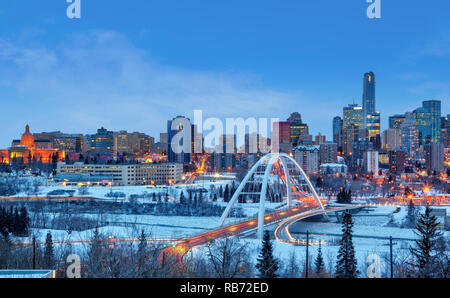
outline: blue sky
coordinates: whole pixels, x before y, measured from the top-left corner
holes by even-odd
[[[226,1],[208,0],[164,1],[142,0],[123,1],[115,0],[82,0],[82,19],[76,20],[66,18],[66,0],[2,0],[0,4],[0,98],[2,110],[0,148],[8,147],[13,138],[18,138],[28,122],[33,132],[60,130],[70,133],[92,133],[101,126],[114,130],[142,131],[159,138],[159,133],[166,130],[166,120],[180,114],[192,116],[194,109],[203,109],[205,117],[276,117],[285,120],[293,110],[300,112],[314,134],[321,133],[330,136],[332,119],[335,115],[341,115],[343,106],[353,102],[361,104],[363,73],[369,71],[375,72],[377,79],[377,108],[382,114],[382,127],[386,128],[388,115],[412,110],[428,99],[442,100],[443,114],[450,113],[449,99],[450,89],[450,3],[444,0],[426,1],[382,0],[382,19],[372,20],[366,17],[366,0],[282,0],[232,0]]]

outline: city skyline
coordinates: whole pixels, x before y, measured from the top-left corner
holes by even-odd
[[[373,70],[377,79],[377,109],[381,114],[381,130],[388,128],[388,117],[418,108],[423,100],[441,100],[443,115],[449,114],[448,49],[448,19],[436,17],[446,11],[447,3],[430,7],[419,4],[405,6],[386,2],[383,7],[383,19],[373,21],[365,15],[366,3],[353,4],[332,2],[325,7],[315,3],[286,3],[291,9],[277,7],[274,12],[274,23],[267,24],[264,13],[272,4],[268,1],[259,2],[257,8],[250,3],[214,3],[168,4],[140,1],[127,5],[126,10],[119,6],[106,6],[106,2],[84,3],[82,20],[69,20],[65,14],[66,4],[26,3],[29,10],[22,10],[23,1],[0,4],[0,95],[3,99],[3,108],[15,112],[4,115],[4,132],[0,139],[3,148],[28,124],[36,131],[59,130],[70,133],[93,133],[102,126],[112,130],[140,131],[156,137],[165,130],[166,121],[179,114],[191,118],[194,109],[203,109],[206,117],[277,117],[284,121],[294,110],[300,112],[314,135],[321,133],[332,139],[331,122],[336,115],[341,115],[342,107],[354,102],[362,106],[362,75]],[[232,24],[217,15],[216,10],[229,11],[236,6],[236,22]],[[184,9],[169,14],[171,4]],[[313,24],[315,30],[305,30],[307,24]],[[420,27],[412,21],[420,16]],[[332,45],[333,51],[324,50]],[[129,22],[131,15],[136,22]],[[166,11],[164,20],[160,14]]]

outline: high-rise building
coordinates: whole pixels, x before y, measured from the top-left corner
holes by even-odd
[[[373,72],[369,72],[364,74],[363,83],[363,105],[364,117],[364,121],[366,121],[368,115],[373,113],[377,110],[375,108],[376,84],[375,76]]]
[[[429,143],[441,143],[441,102],[435,100],[423,101],[422,107],[418,108],[413,112],[416,118],[416,122],[419,133],[419,145],[424,146]]]
[[[114,132],[113,138],[114,136],[114,155],[122,154],[127,153],[131,153],[130,142],[128,133],[125,131],[120,131],[115,133]]]
[[[401,142],[401,129],[397,128],[389,128],[383,132],[382,143],[382,148],[387,151],[396,151],[400,150]]]
[[[168,133],[160,133],[160,144],[157,146],[160,152],[161,153],[165,153],[167,156],[168,152]]]
[[[389,163],[390,167],[389,168],[392,173],[397,174],[404,172],[405,168],[406,156],[406,152],[402,151],[390,151],[389,154]]]
[[[289,146],[292,150],[291,137],[291,123],[287,121],[282,121],[278,122],[273,122],[271,139],[273,140],[272,145],[273,143],[272,150],[274,152],[285,152],[287,146],[289,152]],[[278,148],[275,147],[278,145]]]
[[[349,104],[348,107],[344,107],[343,110],[343,127],[344,129],[351,126],[352,125],[357,125],[361,128],[364,128],[364,117],[363,108],[358,106],[357,104]]]
[[[381,145],[380,131],[381,127],[380,122],[380,113],[378,112],[374,112],[366,115],[366,126],[367,130],[368,138],[373,144],[376,149],[380,149]]]
[[[80,134],[64,134],[60,136],[55,136],[53,140],[53,148],[56,148],[67,153],[82,153],[83,151],[84,136]]]
[[[429,100],[423,102],[423,106],[430,114],[430,132],[431,130],[430,137],[430,143],[441,143],[441,101],[435,100]]]
[[[414,113],[405,113],[406,120],[401,124],[401,150],[405,152],[410,158],[416,156],[419,148],[419,131],[416,124],[416,119]]]
[[[218,147],[216,152],[212,154],[212,158],[213,166],[214,170],[217,171],[232,172],[236,165],[236,156],[235,152],[237,152],[236,143],[236,135],[234,134],[232,135],[222,135],[220,138]]]
[[[190,119],[183,116],[178,116],[173,119],[168,121],[167,129],[168,145],[168,161],[173,162],[186,164],[187,163],[191,163],[192,159],[192,131]],[[180,139],[174,139],[177,135]]]
[[[374,150],[373,143],[371,142],[366,138],[359,138],[357,141],[353,142],[352,147],[352,156],[351,160],[352,164],[360,164],[360,163],[365,157],[366,152],[371,150],[373,151]]]
[[[404,114],[402,115],[396,114],[398,115],[390,116],[389,119],[389,128],[394,128],[398,129],[400,128],[402,123],[404,122],[406,118]]]
[[[343,128],[342,143],[343,153],[348,156],[353,154],[352,144],[357,141],[361,138],[366,138],[367,136],[366,130],[364,126],[364,118],[363,109],[356,104],[349,104],[348,107],[343,107]]]
[[[320,164],[332,164],[337,163],[337,145],[336,143],[326,142],[327,143],[320,144],[319,150],[319,154]]]
[[[338,116],[333,118],[333,142],[337,144],[338,148],[338,151],[342,151],[342,139],[343,121],[341,117]]]
[[[202,154],[203,152],[203,137],[202,133],[198,132],[198,128],[196,124],[195,124],[191,126],[192,144],[192,153],[195,154]]]
[[[302,144],[305,140],[307,141],[311,139],[312,141],[312,136],[309,135],[309,129],[308,125],[302,122],[302,120],[301,115],[297,112],[291,114],[287,121],[290,123],[290,133],[291,143],[294,147],[298,145],[298,144]]]
[[[442,117],[441,120],[441,141],[444,145],[445,148],[450,148],[450,114],[446,116],[448,117]]]
[[[102,156],[106,157],[110,157],[113,155],[114,143],[113,137],[113,133],[102,127],[102,128],[98,129],[96,134],[92,135],[89,136],[90,150],[91,154],[95,156],[99,155]]]
[[[378,157],[379,155],[377,151],[367,151],[364,157],[364,168],[367,173],[371,173],[377,175],[378,173],[379,165],[379,161]]]
[[[56,132],[50,132],[34,133],[33,135],[37,143],[45,143],[49,142],[52,144],[52,148],[58,149],[67,153],[80,153],[86,151],[86,148],[83,148],[86,142],[85,137],[81,134],[68,134],[58,131]]]
[[[316,137],[315,135],[315,145],[320,145],[325,143],[326,141],[326,136],[319,133]]]
[[[425,146],[426,160],[426,166],[427,170],[430,174],[436,172],[438,173],[444,171],[444,145],[440,143],[430,143]]]
[[[308,175],[318,173],[319,167],[319,156],[320,146],[305,146],[297,146],[293,151],[294,158],[296,161]]]
[[[114,132],[114,155],[120,154],[124,154],[141,155],[151,152],[152,147],[154,143],[154,138],[147,135],[143,133],[137,132],[129,133],[125,131]]]

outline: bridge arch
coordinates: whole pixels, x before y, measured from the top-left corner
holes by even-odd
[[[246,175],[236,190],[222,215],[220,221],[220,225],[223,226],[240,195],[246,194],[243,191],[248,184],[253,182],[256,174],[262,175],[262,185],[261,190],[254,194],[259,195],[258,228],[258,237],[262,239],[264,228],[265,204],[270,174],[273,169],[275,164],[278,164],[283,171],[285,179],[287,202],[287,208],[290,208],[292,204],[293,192],[293,187],[295,188],[301,185],[304,189],[308,190],[310,195],[315,199],[321,209],[325,211],[325,209],[314,187],[306,174],[299,164],[289,155],[284,153],[271,153],[262,157],[251,169]],[[296,178],[290,174],[289,164],[293,165],[293,169],[298,171],[300,175]],[[305,183],[298,184],[303,181]],[[262,172],[257,171],[262,169]]]

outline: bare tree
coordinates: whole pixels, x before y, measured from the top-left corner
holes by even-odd
[[[207,249],[207,259],[209,262],[214,273],[214,277],[221,278],[227,278],[248,277],[252,270],[252,265],[249,260],[250,260],[247,244],[242,244],[237,237],[228,237],[218,240],[213,240],[207,243],[206,247]]]

